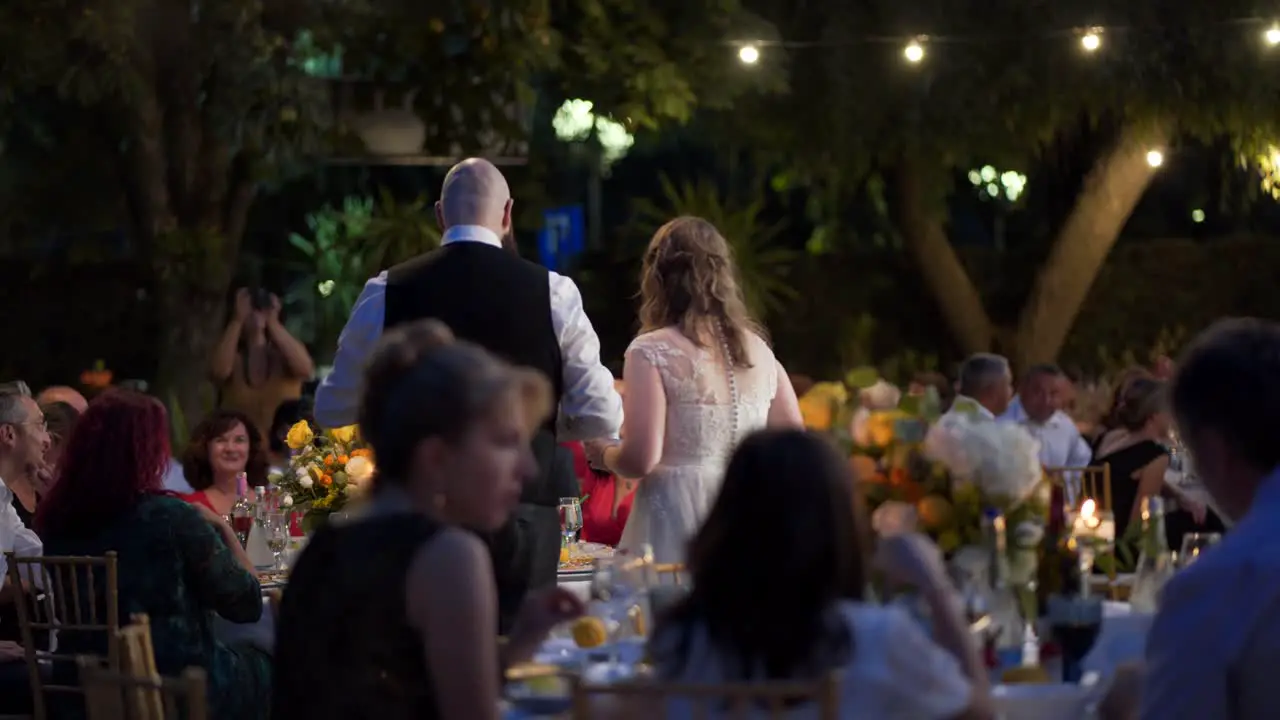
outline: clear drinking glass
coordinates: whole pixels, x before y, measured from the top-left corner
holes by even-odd
[[[558,509],[562,535],[566,546],[570,545],[576,542],[582,527],[583,517],[580,497],[564,497],[559,499]]]
[[[1192,532],[1184,535],[1180,551],[1178,555],[1177,568],[1184,568],[1196,561],[1199,555],[1220,541],[1222,536],[1218,533],[1198,533]]]
[[[274,558],[273,570],[280,571],[286,569],[282,558],[284,550],[288,547],[290,536],[289,516],[285,513],[277,512],[271,512],[264,515],[262,526],[265,533],[266,543]]]
[[[591,593],[609,633],[609,674],[611,678],[618,679],[630,676],[632,668],[621,663],[619,642],[625,629],[633,626],[633,611],[641,601],[649,585],[652,557],[648,554],[635,555],[622,550],[613,555],[598,557],[593,562]]]

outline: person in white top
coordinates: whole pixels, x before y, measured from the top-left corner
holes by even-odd
[[[1013,396],[1011,370],[1007,359],[999,355],[980,353],[971,356],[961,365],[956,396],[950,408],[940,421],[945,422],[958,416],[968,419],[994,420],[1006,412]]]
[[[659,677],[668,681],[697,684],[776,681],[808,682],[835,673],[839,680],[839,719],[936,720],[991,717],[992,709],[987,673],[938,550],[926,537],[912,534],[883,537],[877,544],[876,566],[890,581],[917,587],[932,612],[933,639],[900,607],[875,605],[864,600],[872,570],[864,564],[865,531],[853,493],[854,484],[848,462],[820,435],[794,430],[763,430],[743,440],[730,462],[719,497],[690,547],[691,591],[664,613],[655,627],[649,650]],[[722,707],[698,708],[685,701],[672,701],[664,712],[656,707],[644,717],[724,717]],[[818,707],[809,703],[793,706],[787,719],[818,718]],[[769,716],[763,709],[751,719]]]
[[[683,562],[686,543],[701,523],[718,493],[726,462],[740,438],[763,426],[803,428],[798,402],[788,376],[761,335],[763,331],[747,312],[727,242],[710,222],[697,217],[681,217],[664,224],[653,236],[644,258],[641,276],[641,334],[633,341],[625,356],[627,436],[619,443],[589,442],[588,457],[596,466],[622,477],[641,478],[619,548],[639,552],[648,545],[658,563]]]
[[[1019,386],[1019,392],[999,420],[1021,424],[1041,442],[1040,455],[1041,464],[1047,468],[1084,467],[1090,465],[1092,453],[1072,420],[1061,408],[1064,374],[1055,364],[1041,364],[1028,369]]]
[[[43,456],[49,440],[43,415],[38,405],[28,392],[5,392],[0,394],[0,577],[5,582],[0,592],[0,604],[12,602],[17,589],[9,586],[5,553],[12,552],[20,556],[40,556],[43,551],[42,542],[33,530],[25,525],[15,509],[13,493],[6,483],[20,478],[23,483],[44,486],[40,474]]]

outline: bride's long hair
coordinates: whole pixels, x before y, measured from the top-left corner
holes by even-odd
[[[754,333],[767,340],[764,329],[750,314],[745,303],[729,245],[713,224],[699,217],[681,216],[667,222],[655,233],[644,256],[640,287],[642,302],[639,314],[644,333],[673,325],[693,343],[703,347],[705,335],[724,333],[730,362],[737,367],[751,367],[747,352],[747,333]]]

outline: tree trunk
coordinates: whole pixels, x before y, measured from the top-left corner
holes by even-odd
[[[1056,238],[1047,259],[1041,268],[1020,317],[1016,342],[1015,365],[1021,369],[1040,362],[1051,362],[1057,357],[1099,271],[1124,226],[1156,172],[1148,163],[1146,156],[1150,148],[1163,146],[1164,136],[1153,141],[1151,132],[1125,125],[1111,149],[1097,161],[1087,177],[1072,209]]]
[[[917,261],[927,286],[937,302],[944,320],[951,334],[966,354],[991,350],[993,328],[982,302],[981,297],[951,244],[945,230],[945,204],[928,202],[925,187],[926,169],[915,160],[907,159],[900,166],[898,174],[899,225],[905,241]]]

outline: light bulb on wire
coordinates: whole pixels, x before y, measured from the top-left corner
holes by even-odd
[[[919,63],[924,59],[925,53],[924,49],[919,40],[913,40],[907,44],[903,51],[904,58],[910,63],[915,64]]]
[[[1164,161],[1164,157],[1161,151],[1152,149],[1146,153],[1146,161],[1149,166],[1153,168],[1158,168],[1162,166]]]
[[[1280,45],[1280,26],[1274,25],[1265,31],[1264,38],[1267,44],[1271,46],[1275,46]]]
[[[746,44],[741,46],[738,52],[738,57],[742,63],[750,65],[757,63],[760,58],[760,53],[758,47],[753,44]]]
[[[1080,41],[1082,47],[1084,51],[1092,53],[1098,50],[1101,45],[1101,36],[1098,30],[1094,29],[1087,32],[1081,36]]]

